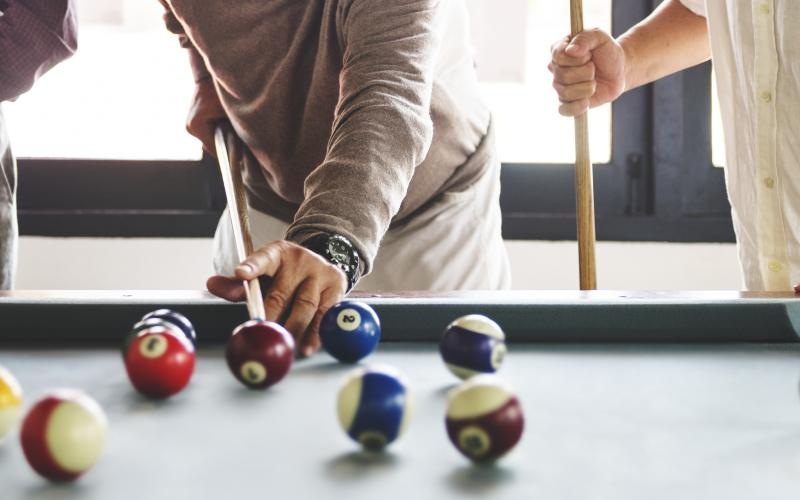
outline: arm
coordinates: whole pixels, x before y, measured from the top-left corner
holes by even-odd
[[[437,0],[407,0],[400,2],[381,0],[350,0],[341,2],[342,41],[344,52],[343,68],[340,75],[340,95],[326,156],[322,164],[305,180],[305,199],[287,233],[287,240],[303,242],[317,233],[341,234],[353,243],[369,272],[380,241],[401,204],[416,166],[422,162],[431,144],[433,131],[430,110],[436,41]],[[308,355],[319,347],[318,329],[323,314],[346,294],[347,284],[344,273],[314,253],[290,241],[269,243],[249,256],[236,270],[237,281],[215,276],[206,283],[211,292],[234,301],[243,297],[241,281],[264,275],[272,277],[264,298],[268,320],[286,317],[285,327],[296,336],[301,354]]]
[[[618,40],[624,51],[626,63],[625,90],[629,90],[706,61],[710,58],[710,48],[707,25],[705,18],[698,16],[677,0],[668,0],[660,5],[650,16],[620,36]]]
[[[616,39],[601,30],[587,30],[571,39],[566,38],[556,43],[552,48],[552,58],[549,68],[555,78],[553,84],[562,103],[559,110],[563,115],[574,116],[583,113],[586,109],[613,101],[624,92],[708,60],[710,52],[706,20],[689,9],[680,0],[666,0],[647,18]]]
[[[433,131],[430,110],[435,53],[438,45],[436,26],[439,2],[434,0],[391,2],[376,0],[354,0],[344,3],[342,12],[344,61],[340,77],[340,96],[325,161],[305,180],[305,198],[287,235],[288,240],[301,241],[315,232],[341,233],[355,245],[365,264],[365,271],[369,272],[380,241],[401,204],[415,169],[424,159],[431,144]]]
[[[0,101],[10,100],[14,99],[31,88],[36,79],[62,60],[72,55],[77,50],[77,27],[75,10],[71,0],[5,0],[3,8],[3,14],[0,18]]]

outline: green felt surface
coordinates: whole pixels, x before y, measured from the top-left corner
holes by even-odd
[[[48,388],[65,386],[84,389],[104,407],[110,421],[108,446],[100,464],[74,484],[51,485],[37,477],[25,463],[15,434],[0,446],[0,497],[4,500],[32,499],[141,500],[222,498],[227,499],[444,499],[457,498],[528,499],[788,499],[800,497],[800,346],[793,344],[598,345],[524,344],[514,345],[500,374],[516,388],[526,414],[526,429],[520,445],[496,467],[472,467],[449,445],[443,425],[446,394],[456,381],[441,364],[434,343],[384,343],[368,362],[391,364],[406,373],[415,395],[415,413],[408,431],[385,455],[363,456],[338,428],[334,410],[336,389],[349,369],[323,354],[297,363],[285,381],[266,392],[251,392],[238,385],[227,371],[220,347],[202,349],[191,386],[173,399],[155,403],[139,397],[128,385],[118,352],[113,349],[0,349],[0,363],[12,370],[24,387],[27,406]]]

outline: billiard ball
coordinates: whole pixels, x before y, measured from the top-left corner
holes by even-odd
[[[141,320],[135,324],[128,333],[122,346],[122,352],[124,357],[130,343],[137,338],[139,332],[155,327],[160,327],[171,330],[177,336],[185,336],[182,330],[178,328],[175,324],[164,320],[160,318],[151,317],[146,319]]]
[[[142,320],[146,320],[152,318],[157,318],[174,325],[196,346],[196,333],[194,327],[187,317],[180,313],[169,309],[160,309],[149,313],[142,317]]]
[[[476,374],[483,373],[495,373],[501,365],[506,353],[505,335],[499,325],[492,320],[482,315],[473,314],[460,317],[447,326],[440,342],[440,353],[448,369],[459,378],[466,379]]]
[[[396,369],[385,367],[358,368],[352,371],[346,378],[338,394],[337,403],[338,421],[346,434],[368,450],[380,450],[399,437],[408,425],[413,409],[412,397],[404,377]]]
[[[524,419],[522,408],[519,401],[512,391],[493,375],[478,375],[462,383],[449,394],[446,418],[446,428],[450,440],[459,451],[474,462],[493,462],[511,450],[519,441],[523,431]]]
[[[234,331],[227,345],[226,356],[227,363],[232,373],[236,379],[249,388],[254,389],[264,389],[282,380],[289,370],[292,364],[294,355],[294,340],[288,331],[277,323],[260,320],[250,320],[237,327]]]
[[[15,426],[21,414],[22,402],[22,389],[18,382],[12,373],[1,365],[0,368],[0,443],[5,437]]]
[[[381,331],[379,318],[373,309],[365,303],[354,301],[343,301],[331,307],[325,314],[320,324],[320,338],[323,348],[331,355],[338,360],[345,363],[355,363],[367,356],[375,349],[380,339]]]
[[[27,461],[38,474],[52,481],[67,481],[74,480],[94,465],[99,459],[105,446],[107,427],[107,420],[101,407],[89,396],[78,391],[66,389],[51,392],[37,402],[28,412],[23,422],[20,434],[21,445]]]
[[[144,322],[152,324],[132,330],[124,347],[123,358],[128,377],[135,389],[146,396],[159,399],[171,396],[182,390],[189,382],[193,373],[195,362],[195,352],[193,344],[177,329],[160,324],[155,320],[151,319]]]

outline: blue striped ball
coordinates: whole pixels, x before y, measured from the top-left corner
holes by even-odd
[[[498,324],[483,315],[473,314],[460,317],[454,321],[446,328],[440,343],[440,352],[443,360],[449,370],[461,379],[466,379],[474,375],[484,373],[495,373],[500,367],[506,354],[505,334]]]
[[[346,378],[338,394],[337,409],[339,423],[348,436],[369,450],[380,450],[395,440],[402,434],[410,419],[412,411],[412,400],[405,378],[397,371],[389,366],[356,368]]]

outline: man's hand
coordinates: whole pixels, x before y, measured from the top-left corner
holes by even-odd
[[[205,150],[213,156],[216,156],[214,144],[214,129],[217,122],[227,118],[227,116],[221,104],[212,80],[213,79],[209,78],[197,82],[191,106],[187,117],[186,130],[192,135],[201,141]]]
[[[551,61],[547,67],[553,75],[553,86],[557,92],[561,103],[558,111],[565,116],[577,116],[589,109],[613,101],[626,90],[625,73],[625,54],[621,45],[607,33],[597,29],[585,31],[573,37],[567,37],[554,44],[551,48]]]
[[[265,276],[271,277],[269,288],[265,291],[264,302],[268,321],[278,321],[286,317],[284,325],[296,339],[299,353],[304,356],[309,356],[319,348],[319,327],[322,317],[329,308],[343,298],[347,289],[347,280],[343,272],[318,255],[297,244],[284,240],[273,242],[258,249],[240,264],[235,271],[235,278],[212,276],[207,282],[208,291],[218,296],[233,301],[246,300],[242,281]]]

